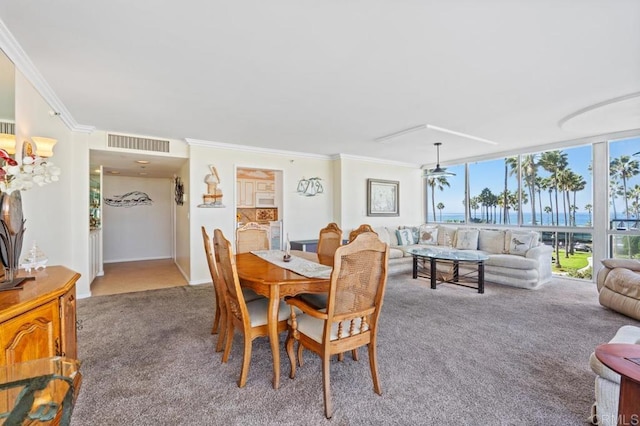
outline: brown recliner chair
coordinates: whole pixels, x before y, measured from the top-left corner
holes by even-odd
[[[598,272],[597,279],[597,287],[599,294],[599,300],[600,304],[613,310],[635,319],[640,320],[640,261],[629,259],[602,259],[603,268]]]

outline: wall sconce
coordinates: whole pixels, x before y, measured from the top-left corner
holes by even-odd
[[[56,139],[43,137],[35,137],[35,136],[31,138],[36,145],[36,156],[47,158],[53,156],[53,148],[57,141]]]
[[[0,133],[0,148],[6,151],[10,155],[15,154],[16,138],[14,134]]]
[[[321,179],[317,177],[306,179],[303,177],[298,183],[297,187],[297,191],[300,195],[307,196],[314,196],[320,194],[324,192],[324,190],[320,182]]]

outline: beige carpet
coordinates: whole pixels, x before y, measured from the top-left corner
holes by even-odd
[[[172,259],[160,259],[158,260],[128,262],[108,263],[104,265],[104,276],[96,278],[91,285],[91,292],[92,296],[108,295],[149,290],[187,285],[188,283],[180,272]]]

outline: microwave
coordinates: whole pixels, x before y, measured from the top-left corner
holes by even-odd
[[[255,192],[255,207],[268,208],[276,208],[275,194],[274,192]]]

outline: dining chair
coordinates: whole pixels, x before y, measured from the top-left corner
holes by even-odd
[[[254,222],[250,222],[236,230],[236,253],[243,253],[258,250],[267,250],[270,248],[269,239],[269,228]]]
[[[376,343],[377,339],[377,330],[387,279],[387,266],[389,246],[372,233],[365,233],[355,238],[353,242],[337,249],[334,258],[334,266],[331,277],[327,308],[320,310],[315,309],[298,298],[286,299],[291,309],[289,332],[286,342],[286,348],[291,367],[290,377],[295,379],[296,365],[293,343],[298,340],[298,356],[299,366],[303,365],[301,355],[303,348],[309,349],[321,357],[322,363],[322,375],[325,411],[325,417],[331,418],[333,411],[330,392],[330,356],[367,346],[371,373],[375,393],[382,394],[378,375]],[[297,315],[294,308],[300,309],[304,314]]]
[[[337,224],[332,222],[327,225],[326,227],[321,229],[319,233],[319,238],[317,248],[317,254],[320,263],[329,266],[333,266],[333,260],[335,251],[342,243],[342,231]]]
[[[349,237],[348,241],[351,242],[359,235],[366,232],[371,232],[375,234],[376,236],[378,235],[369,224],[361,224],[358,228],[353,230],[349,233]]]
[[[245,387],[251,358],[252,344],[254,339],[268,335],[267,316],[269,301],[265,297],[247,302],[244,297],[238,277],[234,254],[230,243],[224,236],[220,229],[215,229],[213,243],[214,251],[219,262],[219,273],[225,286],[225,298],[227,309],[227,319],[226,342],[222,362],[227,362],[229,358],[234,334],[236,330],[243,336],[244,345],[241,372],[238,382],[238,387]],[[284,301],[280,301],[277,330],[281,332],[287,330],[287,320],[289,316],[289,312]]]
[[[213,325],[211,334],[218,334],[218,339],[216,345],[216,351],[219,352],[223,350],[225,340],[227,312],[225,300],[225,287],[222,276],[220,275],[218,266],[219,262],[212,248],[212,242],[204,226],[201,228],[207,262],[214,287],[215,297],[215,312]],[[243,288],[242,292],[246,302],[248,302],[264,297],[257,294],[250,289]]]

